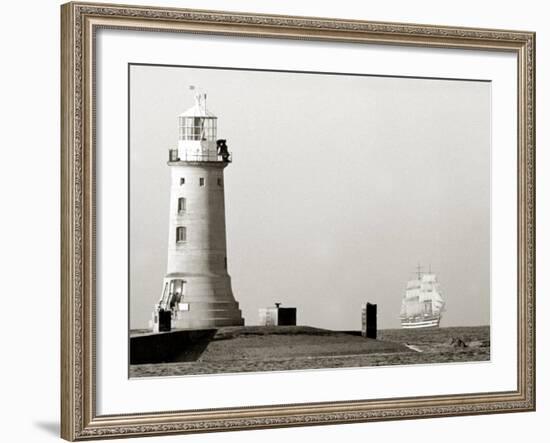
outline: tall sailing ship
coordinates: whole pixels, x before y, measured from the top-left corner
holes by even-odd
[[[418,268],[416,278],[408,281],[405,294],[402,300],[401,311],[401,322],[402,328],[408,329],[413,328],[422,328],[439,327],[440,320],[445,307],[445,303],[442,296],[439,283],[436,274],[430,272],[424,273]]]

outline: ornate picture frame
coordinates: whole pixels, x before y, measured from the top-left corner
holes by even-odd
[[[344,423],[529,411],[535,410],[535,34],[531,32],[411,24],[368,22],[351,20],[285,16],[72,2],[62,5],[61,75],[62,79],[61,156],[61,269],[61,350],[61,436],[69,441],[116,437],[142,436]],[[123,31],[146,31],[295,40],[385,45],[414,48],[465,49],[511,53],[517,57],[517,372],[517,390],[381,399],[352,400],[152,412],[99,415],[97,411],[96,370],[96,210],[96,94],[97,80],[95,68],[96,34],[99,29],[113,29]]]

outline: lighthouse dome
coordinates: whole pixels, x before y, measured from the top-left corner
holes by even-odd
[[[206,93],[200,94],[195,94],[195,104],[184,112],[179,115],[179,117],[212,118],[218,118],[212,113],[206,109]]]

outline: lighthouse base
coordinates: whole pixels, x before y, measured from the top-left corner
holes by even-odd
[[[175,311],[172,320],[172,327],[178,329],[189,329],[206,328],[226,326],[244,326],[244,321],[237,301],[233,302],[203,302],[183,303],[182,309]]]
[[[161,311],[165,310],[171,313],[171,329],[200,329],[227,326],[244,326],[244,320],[238,303],[234,298],[232,291],[230,278],[228,274],[216,275],[194,275],[180,273],[167,275],[164,280],[162,298],[155,306],[149,327],[154,331],[158,331]]]

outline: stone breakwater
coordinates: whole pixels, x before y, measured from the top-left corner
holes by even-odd
[[[462,362],[485,361],[490,360],[490,335],[488,326],[461,328],[446,328],[419,330],[379,330],[379,340],[365,339],[356,331],[333,331],[301,326],[275,327],[227,327],[219,328],[208,345],[196,361],[186,362],[130,365],[130,377],[180,376],[185,375],[317,369]]]

